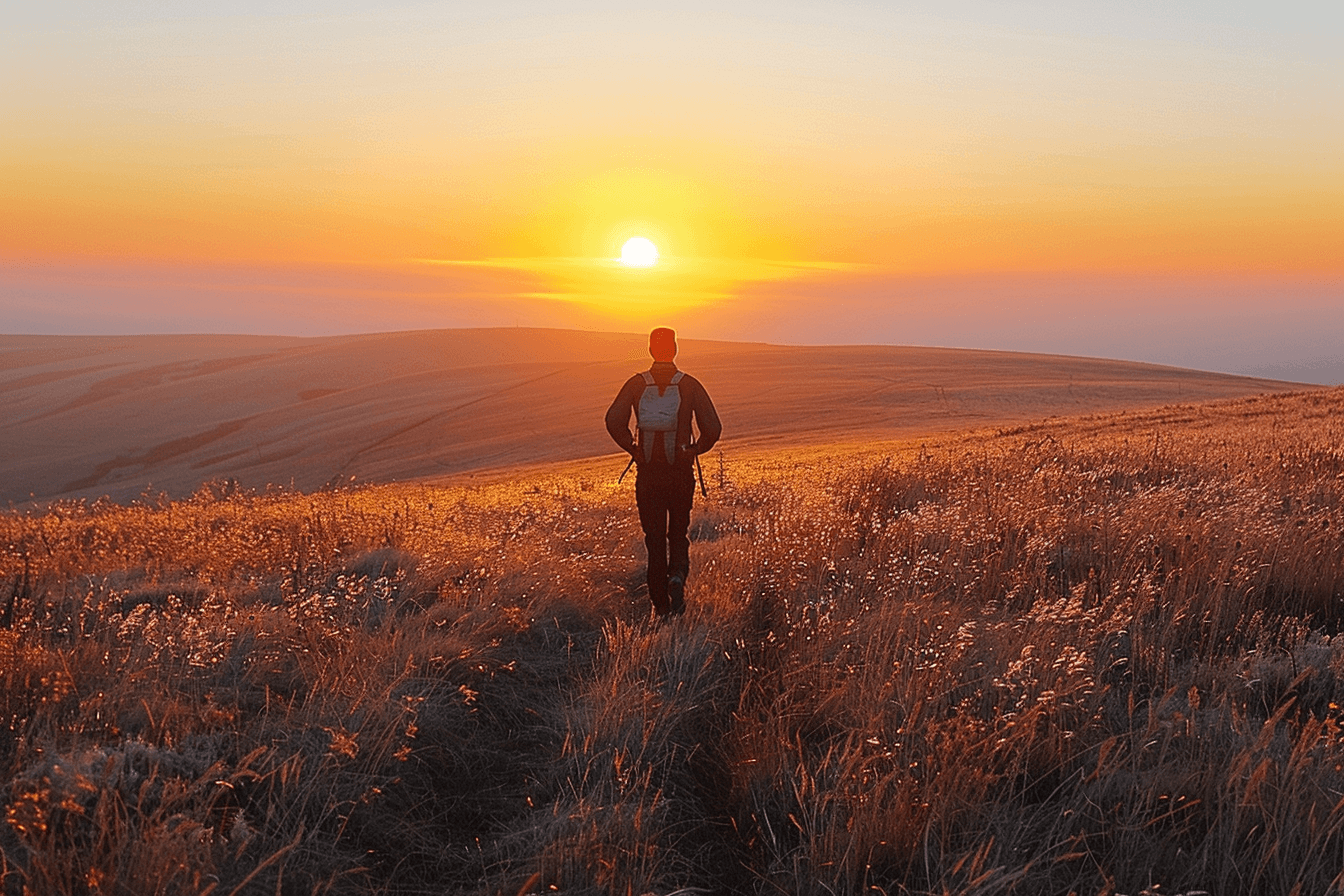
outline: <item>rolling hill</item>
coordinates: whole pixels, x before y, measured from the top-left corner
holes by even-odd
[[[648,364],[644,335],[516,328],[422,331],[316,338],[211,335],[106,337],[0,336],[0,457],[0,502],[107,496],[125,502],[150,489],[181,497],[208,480],[230,478],[249,488],[275,483],[311,490],[332,482],[406,480],[601,455],[613,451],[600,418],[624,377]],[[900,346],[804,347],[684,340],[678,361],[707,385],[725,422],[724,449],[887,438],[1044,418],[1051,415],[1102,412],[1287,390],[1293,384],[1127,362],[1071,357]]]

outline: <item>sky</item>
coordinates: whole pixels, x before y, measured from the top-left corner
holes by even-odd
[[[250,332],[310,335],[432,327],[551,326],[630,331],[671,324],[685,336],[798,343],[926,344],[1116,357],[1319,382],[1344,382],[1344,7],[1327,3],[849,2],[356,2],[54,2],[7,10],[0,51],[0,333]],[[615,260],[632,235],[658,244],[659,263],[638,269]]]

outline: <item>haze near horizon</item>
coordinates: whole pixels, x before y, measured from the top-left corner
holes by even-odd
[[[1344,382],[1344,168],[1344,67],[1335,46],[1343,14],[1318,3],[1089,6],[1055,3],[677,5],[497,3],[484,7],[414,3],[159,4],[66,2],[14,10],[0,41],[0,113],[9,124],[0,151],[0,331],[31,334],[232,333],[319,335],[425,328],[531,326],[633,331],[670,323],[686,337],[787,343],[931,345],[1111,357],[1312,382]],[[630,263],[622,247],[643,238],[646,263]]]

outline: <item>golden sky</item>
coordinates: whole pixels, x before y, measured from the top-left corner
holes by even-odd
[[[198,326],[317,332],[363,328],[379,318],[417,326],[520,323],[631,328],[684,319],[708,337],[732,320],[739,329],[787,299],[794,329],[772,320],[770,337],[808,342],[817,322],[854,318],[845,341],[907,341],[881,322],[926,311],[917,295],[885,306],[852,302],[856,289],[907,295],[909,283],[974,283],[987,303],[1028,283],[1075,283],[1072,302],[1114,314],[1115,282],[1159,282],[1208,297],[1230,282],[1272,284],[1237,300],[1316,307],[1339,290],[1344,264],[1344,67],[1337,46],[1344,15],[1318,3],[568,3],[173,3],[61,1],[11,13],[0,42],[0,204],[1,298],[19,329],[61,331],[95,306],[105,329]],[[225,315],[220,296],[278,288],[290,304],[283,317]],[[612,264],[624,240],[637,234],[657,242],[663,262],[639,271]],[[179,318],[165,317],[150,295],[174,292]],[[1038,287],[1043,302],[1062,302],[1057,286]]]

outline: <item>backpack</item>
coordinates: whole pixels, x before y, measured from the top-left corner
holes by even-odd
[[[685,374],[679,371],[674,374],[669,385],[661,389],[657,384],[651,372],[641,373],[646,385],[636,408],[637,424],[640,434],[640,442],[645,462],[653,461],[655,446],[660,450],[670,465],[675,462],[677,429],[681,400],[679,384]]]

